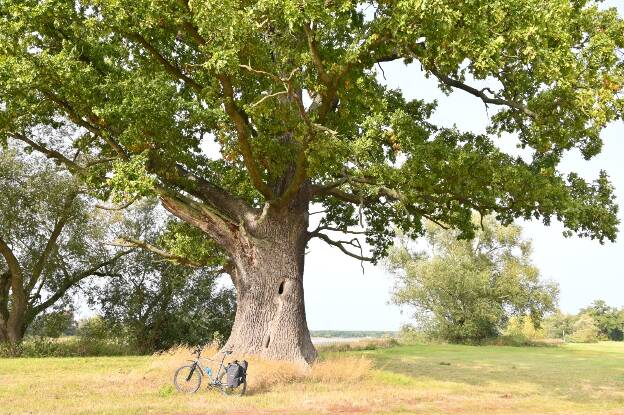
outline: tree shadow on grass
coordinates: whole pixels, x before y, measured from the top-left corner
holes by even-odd
[[[575,350],[570,350],[563,347],[533,348],[478,346],[427,345],[425,346],[401,347],[370,355],[376,362],[376,366],[381,369],[406,376],[418,382],[436,381],[487,387],[487,389],[503,393],[518,391],[525,395],[555,396],[560,399],[582,403],[610,401],[619,402],[624,401],[624,345],[621,353]]]

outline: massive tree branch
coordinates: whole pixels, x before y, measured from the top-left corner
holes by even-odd
[[[157,191],[164,207],[175,216],[192,225],[202,230],[218,243],[222,247],[228,251],[232,250],[236,243],[235,233],[237,229],[235,225],[216,214],[205,207],[197,203],[190,198],[161,186],[157,186]]]
[[[219,79],[222,86],[224,99],[224,104],[226,112],[234,124],[236,128],[244,163],[254,186],[268,200],[272,200],[274,195],[271,189],[263,180],[256,161],[253,155],[250,139],[253,134],[253,128],[249,123],[248,118],[244,112],[238,108],[235,100],[233,87],[229,78],[224,75],[220,75]]]
[[[233,222],[237,224],[241,222],[248,223],[257,213],[256,209],[249,206],[246,202],[218,186],[191,172],[181,165],[176,163],[175,171],[163,176],[167,182],[178,187],[201,200],[213,206],[219,212],[227,217]]]
[[[331,83],[331,77],[327,73],[321,58],[319,50],[317,41],[313,29],[310,24],[306,22],[303,27],[310,52],[311,52],[312,60],[315,66],[318,73],[320,79],[322,83],[327,84]]]
[[[309,109],[310,112],[314,110],[318,109],[318,121],[322,123],[326,116],[331,110],[336,98],[340,76],[334,73],[330,74],[326,69],[323,63],[320,53],[317,40],[313,29],[310,24],[306,22],[303,27],[307,42],[312,58],[313,63],[319,76],[319,79],[326,89],[320,92],[320,103],[315,98]]]

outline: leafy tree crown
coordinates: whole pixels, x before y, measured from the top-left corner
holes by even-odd
[[[91,184],[95,195],[127,200],[151,193],[184,206],[187,218],[206,208],[218,220],[238,224],[260,207],[285,208],[305,190],[312,200],[325,206],[321,227],[344,230],[365,221],[367,241],[374,247],[373,260],[383,254],[394,236],[390,223],[413,236],[422,234],[421,217],[460,229],[463,237],[473,236],[472,210],[495,215],[506,224],[519,217],[561,220],[569,231],[601,240],[614,240],[618,224],[612,187],[604,171],[592,182],[557,170],[561,158],[571,149],[579,149],[587,160],[601,151],[600,130],[622,116],[624,23],[615,10],[601,8],[599,2],[584,0],[392,1],[298,0],[139,0],[125,3],[117,0],[0,0],[0,139],[20,140],[58,160]],[[436,78],[442,91],[461,90],[493,109],[487,136],[434,125],[429,118],[436,105],[423,99],[410,100],[380,82],[375,65],[394,60],[419,63],[427,75]],[[521,146],[531,150],[530,161],[510,156],[497,148],[493,138],[504,133],[517,134]],[[493,87],[481,89],[470,84],[475,80],[487,80]],[[201,150],[213,140],[219,148],[213,155]]]

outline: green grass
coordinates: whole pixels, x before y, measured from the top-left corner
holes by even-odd
[[[225,399],[217,393],[203,390],[192,396],[179,395],[171,386],[172,368],[182,363],[187,356],[155,357],[125,357],[0,359],[0,414],[217,414],[315,414],[322,413],[426,414],[624,414],[624,343],[603,342],[596,344],[572,344],[556,347],[521,347],[434,345],[414,345],[372,350],[323,353],[324,366],[317,375],[281,380],[260,364],[250,366],[250,397]],[[340,375],[359,356],[373,361],[375,367],[366,378],[355,377],[350,381]],[[288,370],[276,365],[280,371]]]

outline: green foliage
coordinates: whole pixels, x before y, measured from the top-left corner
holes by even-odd
[[[200,345],[229,336],[234,318],[235,308],[235,295],[231,289],[217,288],[217,273],[212,268],[193,269],[163,261],[154,255],[143,251],[138,251],[125,258],[117,277],[108,279],[105,283],[92,286],[90,290],[90,303],[102,310],[101,321],[104,333],[111,332],[124,339],[136,350],[142,353],[150,353],[167,349],[179,344]]]
[[[538,327],[545,314],[555,308],[559,287],[553,283],[540,281],[539,273],[530,260],[531,247],[529,242],[521,238],[521,229],[517,226],[502,226],[489,216],[481,221],[483,228],[478,231],[474,240],[458,240],[458,231],[446,230],[429,222],[426,227],[429,251],[411,252],[404,241],[394,247],[387,263],[397,279],[393,300],[396,304],[414,307],[415,316],[421,327],[436,337],[452,342],[477,341],[496,336],[504,329],[512,316],[527,316],[533,326]]]
[[[608,340],[621,341],[624,339],[624,308],[619,310],[615,307],[611,307],[601,300],[597,300],[588,307],[581,310],[579,314],[586,314],[592,318],[599,330],[601,337]]]
[[[546,224],[558,218],[570,232],[604,241],[615,239],[618,222],[612,187],[604,171],[593,182],[557,170],[565,153],[578,148],[587,160],[601,150],[600,133],[609,122],[622,118],[624,23],[613,8],[605,10],[592,0],[362,1],[226,0],[158,1],[78,0],[1,0],[0,5],[0,141],[27,139],[78,174],[98,197],[125,198],[154,192],[184,200],[184,195],[198,195],[199,182],[179,172],[181,167],[256,208],[267,202],[276,206],[291,182],[299,190],[312,186],[314,199],[329,211],[322,224],[344,230],[363,216],[375,260],[386,254],[397,228],[413,238],[424,233],[420,218],[430,218],[458,229],[463,238],[474,236],[473,208],[509,224],[516,218],[540,218]],[[493,109],[487,136],[432,125],[430,117],[435,105],[423,99],[407,100],[400,91],[384,87],[377,78],[376,64],[394,60],[419,63],[427,74],[437,78],[443,91],[460,88],[484,100]],[[531,155],[526,161],[500,152],[494,141],[504,133],[514,133]],[[202,205],[232,219],[212,197],[203,197]],[[219,150],[213,154],[202,153],[202,146],[215,140]],[[468,83],[487,80],[490,88],[479,90]]]
[[[146,153],[141,153],[127,162],[115,162],[113,165],[113,175],[108,181],[108,185],[113,189],[112,200],[116,202],[122,202],[128,200],[136,199],[142,196],[148,196],[153,194],[154,179],[149,175],[145,168],[147,157]]]
[[[546,335],[546,337],[556,339],[565,339],[573,333],[574,329],[574,324],[576,320],[576,316],[562,313],[558,311],[545,318],[543,325]]]
[[[579,343],[587,343],[598,342],[600,334],[599,329],[594,319],[590,316],[586,314],[581,314],[576,320],[573,326],[573,330],[572,334],[569,338],[571,341]]]
[[[73,310],[69,309],[65,309],[63,310],[56,310],[42,314],[36,317],[30,326],[26,335],[30,335],[53,338],[58,338],[62,336],[70,336],[76,334],[77,324],[74,318]]]

